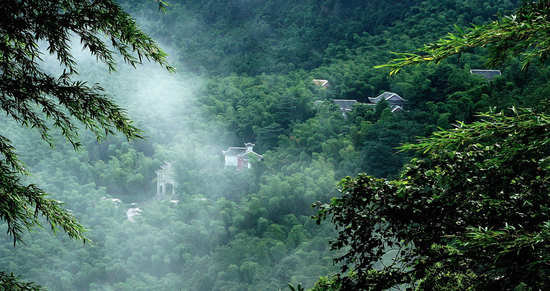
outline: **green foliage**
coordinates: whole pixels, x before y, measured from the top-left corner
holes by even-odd
[[[2,1],[0,21],[0,106],[3,112],[22,126],[32,128],[39,132],[42,140],[53,146],[54,140],[51,127],[59,130],[64,138],[76,149],[81,147],[77,122],[81,123],[99,139],[103,139],[117,131],[122,133],[129,139],[142,138],[142,131],[134,126],[124,110],[115,103],[97,84],[90,86],[85,82],[71,79],[72,75],[77,74],[77,64],[70,50],[70,40],[73,36],[80,40],[83,47],[99,60],[107,64],[110,70],[114,70],[116,65],[112,48],[121,54],[124,60],[134,66],[145,58],[160,64],[170,70],[174,70],[166,63],[166,55],[153,40],[141,31],[133,19],[116,3],[108,0],[91,3],[80,1]],[[90,241],[84,235],[85,230],[69,210],[64,209],[62,202],[49,198],[47,193],[33,184],[27,185],[20,175],[29,175],[10,140],[2,135],[0,139],[0,206],[0,217],[7,225],[7,233],[13,237],[14,243],[23,242],[23,233],[43,224],[40,216],[44,217],[55,234],[60,227],[74,240]],[[47,46],[47,52],[55,56],[64,70],[59,77],[46,73],[41,66],[43,51],[41,45]],[[19,284],[15,278],[2,274],[3,290],[39,290],[31,284]],[[111,49],[100,37],[109,37]],[[157,0],[160,9],[164,9],[165,3]]]
[[[91,54],[108,65],[110,70],[116,69],[113,53],[98,36],[107,34],[114,49],[122,55],[125,61],[135,66],[144,58],[157,62],[171,70],[166,61],[164,52],[158,48],[154,41],[140,30],[129,14],[125,13],[119,5],[109,0],[92,3],[69,1],[24,2],[16,1],[2,1],[0,8],[2,12],[0,23],[1,44],[0,59],[0,88],[1,92],[0,103],[3,111],[21,125],[31,127],[39,131],[42,139],[53,145],[48,119],[52,120],[53,124],[75,148],[79,148],[78,133],[74,120],[78,121],[95,134],[99,140],[119,130],[129,139],[141,138],[141,131],[133,125],[123,109],[115,104],[113,100],[102,93],[103,89],[97,85],[90,86],[81,81],[71,81],[71,75],[77,72],[76,62],[70,51],[69,41],[72,33],[79,38],[84,48],[89,50]],[[8,233],[12,235],[15,242],[21,242],[21,232],[41,223],[36,217],[43,214],[54,231],[61,226],[71,238],[85,240],[84,228],[74,220],[72,214],[61,207],[59,202],[46,197],[46,193],[33,185],[23,186],[18,174],[27,174],[8,138],[1,136],[0,152],[4,158],[0,162],[1,183],[0,187],[3,198],[0,218],[8,223]],[[40,42],[48,44],[48,53],[54,55],[65,70],[62,75],[56,78],[44,72],[36,60],[41,60]],[[164,8],[164,2],[158,1],[159,8]]]
[[[214,0],[170,1],[169,13],[162,17],[148,12],[143,1],[128,0],[123,2],[132,14],[142,16],[152,23],[151,27],[152,35],[163,43],[172,44],[178,50],[178,58],[182,65],[199,74],[221,76],[233,74],[255,76],[263,73],[274,74],[286,74],[297,69],[311,70],[323,63],[322,54],[329,44],[335,44],[341,41],[352,42],[354,34],[366,32],[370,34],[379,34],[395,20],[403,19],[409,8],[420,1],[406,1],[398,0],[391,3],[381,2],[345,1],[326,0],[310,2],[301,2],[285,0],[276,0],[244,1],[240,0],[220,1]]]
[[[489,100],[496,97],[511,105],[523,103],[528,94],[518,94],[522,89],[497,78],[494,84],[475,81],[474,86],[461,84],[453,73],[447,75],[439,66],[437,70],[422,69],[416,74],[404,69],[405,77],[399,77],[395,87],[422,96],[415,105],[438,113],[432,116],[442,128],[449,128],[449,115],[461,120],[455,129],[439,132],[415,145],[405,145],[402,149],[418,151],[418,159],[414,159],[406,166],[398,179],[390,181],[362,174],[355,179],[347,178],[341,181],[343,194],[341,198],[333,198],[330,204],[318,204],[317,222],[330,217],[339,232],[338,238],[331,242],[332,249],[345,251],[335,262],[342,263],[341,274],[332,278],[341,290],[379,290],[400,287],[423,290],[479,290],[496,289],[531,290],[548,288],[547,248],[547,198],[548,153],[546,144],[548,121],[547,114],[526,110],[514,110],[511,115],[491,113],[473,117],[471,113],[496,103]],[[513,57],[520,57],[524,67],[534,62],[544,63],[548,57],[546,36],[547,1],[525,2],[515,14],[484,25],[476,24],[465,32],[457,26],[458,32],[421,49],[419,54],[401,54],[401,58],[381,67],[389,67],[391,75],[412,64],[438,62],[455,54],[465,54],[471,48],[489,46],[488,65],[503,65]],[[373,126],[363,123],[362,117],[357,119],[362,127],[352,127],[354,135],[361,129],[366,132]],[[319,288],[328,288],[333,284],[319,280]],[[545,112],[545,104],[529,103]],[[438,73],[425,78],[421,71]]]
[[[0,209],[0,218],[8,224],[8,234],[14,238],[14,244],[22,241],[22,233],[29,230],[34,226],[42,226],[38,215],[44,216],[54,233],[61,227],[72,239],[88,241],[84,236],[85,229],[74,219],[73,215],[62,207],[64,203],[48,198],[48,194],[34,185],[22,186],[20,180],[10,168],[1,164],[0,171],[0,191],[3,197]]]
[[[337,183],[343,176],[366,172],[379,178],[397,177],[401,165],[417,154],[394,149],[418,136],[427,136],[438,127],[452,128],[452,123],[476,121],[475,112],[495,106],[500,109],[515,105],[539,108],[548,86],[548,70],[544,68],[519,75],[521,65],[513,62],[501,68],[504,75],[489,82],[469,75],[468,69],[480,66],[479,56],[465,52],[458,63],[451,62],[441,67],[423,67],[416,71],[406,69],[392,79],[371,66],[389,57],[388,50],[405,51],[441,37],[444,28],[452,29],[452,23],[481,25],[492,19],[494,12],[512,8],[510,1],[376,1],[194,1],[174,1],[166,14],[157,14],[154,3],[141,1],[123,2],[145,31],[168,46],[181,72],[171,75],[152,66],[134,72],[132,66],[118,66],[120,74],[106,75],[99,67],[79,65],[81,79],[99,81],[148,135],[148,142],[128,143],[123,135],[98,144],[96,133],[79,131],[79,152],[72,152],[72,144],[56,143],[56,149],[40,143],[40,133],[19,128],[13,120],[2,118],[2,135],[11,139],[28,171],[35,175],[22,181],[54,194],[90,230],[87,234],[94,247],[74,245],[68,237],[53,237],[46,230],[21,234],[26,247],[0,237],[0,264],[23,277],[55,290],[288,290],[288,283],[297,288],[320,290],[343,290],[342,280],[333,275],[341,265],[333,265],[332,258],[346,255],[346,248],[329,252],[329,242],[336,232],[330,224],[316,225],[309,217],[315,213],[310,203],[338,196]],[[435,263],[422,281],[425,286],[470,286],[477,275]],[[222,150],[251,141],[264,160],[255,162],[247,172],[223,168]],[[393,115],[384,101],[375,106],[359,104],[344,116],[332,99],[355,99],[362,103],[384,91],[394,91],[409,101],[406,110]],[[165,161],[173,164],[177,173],[174,201],[154,201],[156,171]],[[525,244],[536,237],[519,231],[506,233],[510,241]],[[130,223],[126,211],[138,202],[141,213]],[[434,247],[434,252],[456,253],[459,248],[442,244]],[[50,131],[51,140],[64,140],[63,131]],[[311,79],[329,79],[329,87],[316,86]],[[381,261],[388,265],[397,252],[391,249]],[[60,71],[50,66],[46,55],[45,71]],[[505,237],[502,233],[491,233],[491,238]],[[8,231],[8,224],[0,224],[0,231]],[[195,73],[186,72],[187,64]],[[480,236],[472,228],[471,235]]]
[[[315,284],[311,291],[334,291],[341,290],[342,286],[337,281],[338,276],[334,276],[330,277],[320,277],[318,281]]]
[[[305,290],[303,286],[301,284],[297,284],[299,285],[295,288],[292,284],[288,284],[289,289],[293,291],[303,291]]]
[[[348,249],[345,255],[338,258],[336,262],[344,262],[342,273],[351,267],[357,274],[352,277],[344,277],[337,279],[344,287],[363,290],[388,288],[402,284],[418,285],[421,290],[433,289],[435,280],[447,278],[455,283],[461,281],[464,287],[485,290],[489,288],[504,289],[523,286],[529,288],[547,288],[549,271],[546,262],[548,256],[547,225],[550,218],[547,214],[548,202],[548,156],[547,145],[550,116],[521,110],[510,116],[494,113],[481,115],[482,121],[461,125],[456,129],[437,133],[418,144],[408,145],[403,149],[422,151],[427,157],[414,160],[406,167],[398,180],[391,181],[360,175],[356,179],[347,178],[342,181],[343,196],[332,200],[330,204],[318,205],[317,221],[329,217],[339,231],[339,237],[331,243],[333,249]]]
[[[546,32],[549,24],[549,16],[550,2],[545,0],[525,1],[513,16],[501,16],[498,20],[486,25],[476,25],[465,30],[455,25],[457,32],[451,33],[445,38],[432,44],[428,44],[418,50],[420,54],[412,53],[396,53],[403,58],[394,59],[391,63],[379,66],[377,68],[390,67],[390,75],[399,72],[403,67],[423,63],[439,62],[455,54],[460,54],[473,48],[482,47],[489,47],[489,54],[485,63],[489,66],[502,65],[508,58],[519,56],[522,61],[522,66],[525,67],[534,62],[544,63],[550,55],[549,51],[550,41]]]
[[[26,283],[20,282],[19,278],[15,277],[13,274],[9,274],[9,275],[3,272],[0,272],[0,287],[2,290],[25,291],[33,291],[46,290],[41,287],[42,286],[34,285],[34,283]]]

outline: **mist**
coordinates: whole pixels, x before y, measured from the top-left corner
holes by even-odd
[[[75,151],[57,133],[55,147],[51,148],[32,132],[10,123],[3,131],[11,131],[22,152],[22,158],[33,174],[27,181],[40,186],[66,205],[88,230],[88,236],[94,243],[90,245],[72,242],[61,234],[54,237],[48,229],[29,233],[23,238],[27,245],[8,248],[9,237],[2,238],[2,262],[9,263],[9,269],[52,290],[166,290],[209,290],[229,285],[252,284],[258,277],[265,277],[276,268],[280,274],[273,288],[281,288],[291,278],[287,264],[306,263],[289,252],[283,241],[292,228],[302,241],[306,232],[291,227],[309,221],[290,215],[283,226],[272,226],[277,238],[271,238],[270,227],[257,213],[258,199],[250,196],[261,187],[258,178],[260,167],[245,172],[225,168],[221,150],[242,144],[230,144],[224,138],[223,127],[205,117],[204,106],[199,99],[207,83],[203,78],[180,67],[174,75],[155,64],[145,63],[136,69],[119,60],[117,72],[109,73],[106,66],[75,46],[72,52],[79,65],[78,74],[71,78],[101,85],[107,94],[117,101],[145,133],[146,140],[129,142],[119,135],[110,137],[104,141],[96,141],[91,133],[81,128],[82,149]],[[165,200],[156,200],[156,171],[169,162],[175,167],[177,186]],[[61,74],[56,57],[44,54],[43,67],[52,75]],[[269,237],[261,243],[258,231]],[[242,230],[251,227],[252,233]]]
[[[380,178],[395,178],[412,155],[397,151],[396,147],[430,134],[439,127],[448,128],[456,120],[472,120],[476,110],[489,105],[504,107],[538,102],[539,95],[520,100],[498,94],[499,87],[471,77],[466,67],[482,64],[480,55],[465,53],[463,63],[450,63],[440,67],[424,67],[392,77],[372,67],[390,60],[390,51],[408,51],[454,30],[454,24],[492,21],[495,11],[514,8],[508,1],[498,0],[492,4],[462,1],[460,5],[447,5],[447,1],[240,1],[171,1],[167,14],[159,13],[153,3],[124,0],[123,5],[170,56],[168,60],[177,70],[174,74],[148,61],[134,68],[118,58],[117,72],[112,73],[73,40],[73,51],[80,73],[70,78],[100,85],[144,132],[145,140],[128,141],[121,133],[100,142],[80,125],[81,148],[77,151],[57,132],[53,134],[55,148],[47,145],[36,131],[22,126],[1,115],[0,135],[11,138],[32,176],[25,179],[52,194],[52,198],[62,202],[88,230],[89,245],[71,241],[63,232],[53,235],[50,230],[38,228],[22,237],[26,244],[14,246],[10,236],[0,236],[0,268],[51,290],[235,290],[288,290],[287,284],[312,288],[319,279],[337,273],[341,264],[332,263],[343,252],[331,252],[329,242],[337,232],[328,221],[319,225],[310,218],[318,210],[310,206],[317,201],[326,202],[339,195],[338,180],[365,172]],[[394,113],[388,105],[368,104],[370,98],[391,90],[409,102],[401,113]],[[544,75],[531,83],[503,74],[505,84],[529,93],[536,82],[548,82]],[[167,194],[158,198],[157,174],[170,163],[173,167],[173,181],[162,185]],[[223,152],[231,148],[243,155],[236,157],[251,164],[243,169],[227,164]],[[54,56],[43,54],[43,69],[57,77],[62,73]],[[344,112],[333,100],[353,100],[357,105]],[[244,143],[253,143],[255,155],[244,152]],[[314,79],[326,80],[327,87],[314,83]],[[512,63],[503,72],[516,70]],[[0,232],[8,227],[2,221]]]

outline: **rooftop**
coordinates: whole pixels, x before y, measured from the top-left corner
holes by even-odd
[[[357,100],[353,100],[337,99],[333,99],[334,103],[337,104],[342,112],[347,112],[352,111],[353,107],[353,105],[357,103]]]
[[[312,82],[323,87],[327,87],[329,84],[328,80],[318,79],[313,79]]]
[[[397,94],[392,92],[385,92],[376,97],[368,97],[369,101],[372,103],[377,103],[383,100],[386,100],[391,102],[392,103],[401,103],[399,104],[407,103],[405,102],[407,101]]]
[[[499,70],[491,70],[475,69],[471,69],[470,72],[472,74],[478,75],[483,77],[486,79],[491,80],[498,76],[502,75],[501,71]]]

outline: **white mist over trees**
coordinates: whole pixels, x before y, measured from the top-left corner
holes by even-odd
[[[409,51],[454,30],[453,25],[486,24],[498,13],[515,8],[515,1],[393,1],[340,1],[172,1],[165,14],[159,14],[154,4],[141,1],[123,1],[124,8],[137,18],[144,31],[160,42],[177,70],[173,75],[147,62],[137,70],[119,61],[118,73],[112,74],[93,59],[83,59],[80,78],[100,83],[145,133],[147,140],[128,143],[122,135],[98,143],[90,132],[81,131],[82,149],[76,152],[55,132],[56,149],[38,142],[39,135],[1,116],[1,132],[12,139],[32,176],[26,180],[53,194],[87,229],[93,245],[76,244],[63,235],[53,236],[46,230],[24,234],[25,245],[14,246],[9,237],[0,237],[0,268],[54,290],[285,290],[290,283],[312,289],[319,276],[331,276],[339,270],[331,260],[344,252],[331,252],[329,241],[337,236],[329,223],[318,225],[310,218],[316,211],[310,207],[316,201],[328,202],[339,195],[337,181],[364,172],[383,178],[395,178],[412,153],[398,153],[395,147],[460,121],[476,121],[475,113],[496,106],[498,111],[513,105],[538,108],[547,90],[548,70],[542,66],[523,74],[519,63],[512,61],[499,68],[504,74],[490,82],[468,73],[470,68],[483,68],[482,51],[469,52],[436,66],[407,69],[390,79],[385,71],[372,68],[391,59],[390,51]],[[265,158],[246,171],[224,168],[222,150],[249,142],[257,144],[253,149]],[[175,201],[154,201],[157,170],[167,161],[175,167],[177,184]],[[362,104],[388,90],[409,100],[404,113],[394,115],[388,107]],[[352,99],[360,102],[344,116],[332,99]],[[127,219],[126,212],[135,202],[141,211],[134,224]],[[324,88],[311,83],[313,79],[327,79],[330,85]],[[53,70],[57,63],[45,60]],[[80,59],[80,50],[72,52]]]

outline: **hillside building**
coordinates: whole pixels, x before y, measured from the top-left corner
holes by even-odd
[[[351,112],[354,104],[358,103],[357,100],[336,99],[335,99],[333,101],[339,108],[342,113]]]
[[[389,92],[385,92],[376,97],[368,97],[369,100],[372,105],[376,104],[381,101],[385,100],[388,101],[389,105],[392,110],[393,113],[403,110],[403,106],[407,104],[407,100],[403,99],[402,97],[395,93]]]
[[[329,84],[328,80],[318,79],[313,79],[312,82],[317,85],[320,85],[322,87],[328,87],[329,85]]]
[[[250,159],[255,157],[255,158],[262,161],[262,156],[253,151],[255,144],[249,143],[245,143],[245,147],[229,147],[229,149],[225,151],[221,150],[225,157],[225,168],[229,168],[234,167],[240,170],[251,168]]]
[[[470,72],[472,74],[478,75],[488,80],[492,80],[497,76],[503,75],[502,74],[500,70],[489,70],[475,69],[471,69]]]
[[[177,183],[175,180],[176,176],[175,174],[175,170],[171,163],[165,163],[165,165],[162,165],[160,170],[156,171],[157,177],[156,179],[157,183],[157,190],[155,198],[157,200],[164,200],[168,194],[171,197],[173,197],[175,193],[175,188],[177,187]]]

